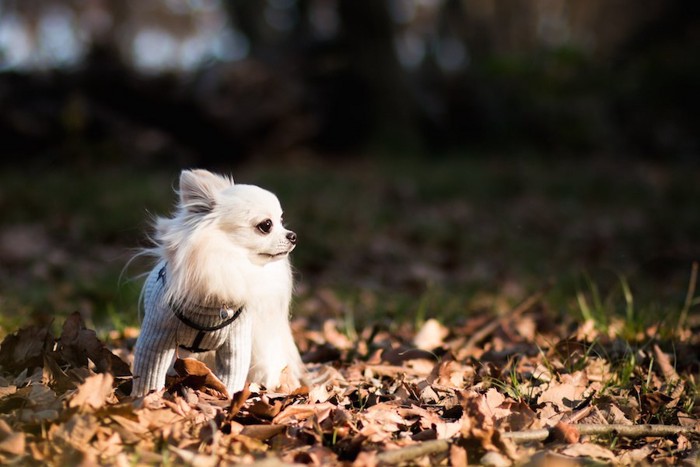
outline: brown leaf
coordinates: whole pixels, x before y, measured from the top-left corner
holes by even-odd
[[[536,417],[536,413],[525,402],[505,401],[500,407],[509,411],[510,413],[503,418],[499,420],[498,426],[502,428],[507,427],[511,431],[518,431],[528,427],[532,424]]]
[[[449,455],[450,465],[454,467],[466,467],[468,464],[467,450],[462,447],[455,444],[450,445],[450,450]]]
[[[628,451],[622,452],[617,461],[622,465],[649,465],[649,457],[653,452],[655,448],[650,445],[646,445],[639,448]]]
[[[78,384],[85,379],[77,378],[75,373],[68,374],[64,371],[56,360],[57,355],[54,351],[53,353],[46,354],[44,358],[43,377],[44,382],[59,394],[62,394],[75,388],[76,384]]]
[[[263,441],[267,440],[282,432],[286,429],[285,425],[272,424],[268,425],[262,424],[257,424],[255,425],[248,425],[244,426],[240,434],[256,439]]]
[[[138,442],[150,432],[149,428],[139,421],[130,419],[129,417],[118,415],[110,415],[110,419],[114,421],[117,425],[111,425],[111,428],[120,434],[125,443],[134,444]]]
[[[615,454],[608,449],[593,443],[579,443],[568,446],[560,453],[568,456],[578,458],[591,458],[609,462],[614,462],[616,458]]]
[[[337,348],[342,350],[346,350],[354,348],[354,342],[344,335],[337,330],[337,322],[334,320],[326,320],[323,325],[323,334],[327,342],[331,344]]]
[[[417,420],[410,421],[405,418],[406,413],[399,413],[400,403],[392,401],[377,404],[365,410],[364,412],[359,414],[359,417],[362,422],[363,426],[361,434],[365,436],[372,442],[380,442],[390,437],[395,433],[400,431],[402,426],[414,425]]]
[[[674,399],[662,393],[657,391],[658,392],[647,393],[641,395],[641,401],[642,409],[645,413],[649,414],[653,414],[657,413],[670,402]]]
[[[460,431],[462,438],[477,441],[486,451],[496,451],[503,452],[510,458],[515,458],[515,447],[511,440],[502,438],[499,431],[494,429],[494,418],[485,402],[485,397],[473,391],[463,391],[459,393],[464,412],[460,420],[462,424]]]
[[[492,467],[508,467],[513,464],[511,460],[507,457],[498,452],[490,451],[483,455],[479,461],[480,464]]]
[[[33,326],[27,328],[21,329],[13,334],[7,335],[0,345],[0,365],[4,370],[15,374],[27,369],[31,372],[35,368],[43,366],[44,356],[52,348],[54,339],[48,328]]]
[[[483,396],[478,399],[483,413],[487,414],[497,420],[510,415],[511,413],[508,405],[503,408],[501,407],[506,400],[505,397],[494,388],[490,388]]]
[[[377,376],[385,376],[396,377],[403,374],[422,376],[428,376],[431,371],[422,371],[419,369],[414,369],[406,367],[393,365],[374,365],[366,364],[363,367],[366,375],[368,371]]]
[[[654,344],[653,349],[655,357],[655,361],[661,370],[663,375],[666,382],[670,383],[676,381],[680,378],[674,367],[671,362],[669,356],[663,352],[657,344]]]
[[[78,312],[74,312],[65,321],[60,339],[58,352],[65,361],[76,367],[88,367],[88,359],[94,363],[96,372],[101,373],[110,372],[117,377],[127,377],[131,376],[130,366],[111,352],[97,337],[95,331],[86,328],[84,321]]]
[[[99,425],[96,417],[91,414],[79,414],[73,416],[64,424],[59,426],[58,429],[52,432],[53,440],[57,438],[65,441],[78,450],[82,450],[86,447],[96,434]]]
[[[97,438],[94,444],[94,448],[99,452],[101,457],[109,459],[114,458],[120,454],[123,451],[124,447],[122,439],[119,433],[110,429],[99,428],[96,437]]]
[[[249,412],[261,418],[270,419],[274,418],[281,410],[283,405],[282,401],[278,400],[274,400],[272,403],[267,396],[264,396],[260,399],[255,401],[249,408]]]
[[[604,422],[611,424],[619,424],[632,425],[633,423],[621,409],[616,401],[609,399],[605,399],[598,402],[596,406],[604,416]]]
[[[421,402],[430,404],[439,402],[440,398],[432,387],[427,381],[424,380],[419,382],[416,386],[417,391]]]
[[[333,404],[326,402],[327,403],[315,404],[303,404],[291,405],[287,407],[275,417],[272,421],[277,424],[282,424],[294,421],[303,420],[313,416],[317,417],[319,423],[329,416],[331,412],[335,407]]]
[[[443,345],[445,337],[449,334],[449,330],[435,319],[428,319],[416,334],[413,341],[415,346],[420,349],[429,351],[437,348]]]
[[[247,381],[244,387],[241,391],[235,393],[231,401],[230,410],[228,418],[231,419],[236,416],[244,405],[251,393],[249,389],[249,384]]]
[[[318,444],[309,447],[301,448],[305,450],[294,456],[294,462],[300,463],[301,462],[307,463],[311,465],[316,465],[320,466],[327,465],[337,465],[338,455],[332,450],[322,445]]]
[[[21,455],[25,453],[26,445],[25,434],[22,432],[14,432],[8,424],[4,420],[0,419],[0,451],[6,453],[14,455]]]
[[[567,411],[572,409],[578,405],[583,399],[583,395],[587,388],[586,384],[579,382],[568,382],[560,383],[552,381],[544,391],[539,396],[538,403],[552,402],[560,411]]]
[[[445,360],[447,361],[442,361],[435,365],[428,380],[430,382],[438,385],[463,389],[465,386],[465,379],[470,379],[474,377],[475,372],[473,367],[464,365],[452,360]]]
[[[550,437],[552,441],[563,442],[569,444],[573,444],[578,443],[580,438],[580,434],[577,428],[573,425],[568,424],[563,422],[558,422],[552,429],[550,432]]]
[[[10,396],[16,393],[17,391],[17,386],[13,385],[10,385],[6,386],[0,386],[0,399],[2,399],[8,396]]]
[[[8,412],[18,407],[22,407],[29,410],[33,413],[48,410],[54,411],[63,407],[57,396],[50,388],[42,384],[31,384],[17,390],[15,393],[3,399],[0,404],[0,411]],[[29,417],[28,413],[23,415]]]
[[[376,467],[378,464],[377,455],[376,451],[362,451],[357,454],[357,456],[352,465],[359,467]]]
[[[183,419],[184,415],[172,410],[172,406],[168,408],[152,410],[144,410],[140,412],[140,419],[142,424],[150,430],[161,430],[165,427],[168,427],[175,424]]]
[[[191,465],[199,467],[215,467],[219,462],[216,456],[200,454],[200,453],[190,451],[185,449],[181,449],[173,446],[169,446],[169,449],[174,453],[178,455],[187,465]]]
[[[112,386],[114,379],[110,373],[100,373],[92,376],[86,379],[84,383],[79,386],[76,392],[69,401],[69,407],[84,409],[90,408],[94,410],[102,407],[108,402],[108,398],[113,394],[113,390]]]
[[[280,374],[280,378],[279,385],[275,388],[276,392],[284,394],[290,394],[295,393],[300,390],[303,392],[308,390],[301,386],[299,380],[292,372],[289,367],[285,367]]]
[[[209,368],[201,361],[191,358],[177,358],[174,364],[175,370],[182,379],[178,381],[178,383],[196,390],[201,390],[204,388],[209,388],[219,392],[226,398],[230,397],[226,388],[219,378],[215,376]]]

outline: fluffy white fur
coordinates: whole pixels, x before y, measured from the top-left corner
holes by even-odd
[[[297,236],[282,225],[282,207],[274,194],[256,186],[235,184],[232,179],[203,170],[186,170],[181,173],[179,187],[179,201],[174,217],[156,219],[154,240],[156,246],[148,251],[156,256],[159,264],[151,275],[164,264],[167,270],[163,288],[154,300],[146,296],[144,326],[149,325],[148,336],[141,335],[137,341],[134,366],[134,396],[164,386],[164,376],[160,376],[165,359],[169,365],[179,341],[178,328],[187,327],[173,316],[170,304],[176,304],[184,311],[202,306],[216,307],[225,304],[235,309],[242,306],[245,319],[236,320],[251,325],[234,322],[231,332],[217,341],[217,375],[227,384],[230,393],[240,390],[245,377],[270,389],[279,387],[282,370],[286,367],[294,385],[305,372],[289,326],[289,311],[293,282],[288,256],[295,246]],[[231,359],[230,354],[239,356],[237,369],[233,362],[219,361]]]

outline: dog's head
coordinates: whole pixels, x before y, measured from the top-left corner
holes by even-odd
[[[216,241],[230,242],[231,246],[243,251],[254,264],[263,264],[286,257],[295,247],[297,239],[296,234],[284,227],[280,203],[274,194],[257,186],[236,184],[229,178],[223,177],[204,170],[186,170],[181,173],[179,191],[179,215],[189,224],[196,225],[201,224],[215,228],[221,235],[216,235]]]

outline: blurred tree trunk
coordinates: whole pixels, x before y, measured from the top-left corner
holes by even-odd
[[[251,55],[255,56],[259,55],[261,49],[265,43],[265,34],[264,32],[265,26],[263,13],[265,8],[261,8],[261,2],[253,0],[223,0],[222,3],[226,11],[230,24],[242,32],[247,38],[249,42]]]
[[[223,0],[222,4],[226,12],[230,24],[244,34],[249,41],[250,51],[250,56],[263,61],[276,64],[283,63],[296,56],[303,48],[303,44],[309,39],[309,0],[296,0],[295,5],[295,10],[293,28],[289,31],[282,31],[276,30],[269,25],[265,17],[265,11],[264,2],[253,0]]]
[[[341,40],[352,70],[368,84],[374,114],[366,117],[372,120],[374,129],[374,138],[392,146],[407,147],[418,143],[415,128],[415,109],[413,100],[395,51],[392,23],[384,1],[370,0],[339,0],[339,13],[341,20]]]

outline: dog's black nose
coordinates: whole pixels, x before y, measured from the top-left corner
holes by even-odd
[[[290,232],[286,234],[286,238],[288,239],[291,244],[296,244],[297,240],[297,236],[294,232]]]

